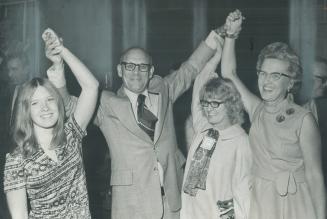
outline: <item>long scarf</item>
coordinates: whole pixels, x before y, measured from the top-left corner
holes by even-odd
[[[213,129],[209,129],[206,135],[200,143],[195,152],[191,161],[190,167],[185,181],[183,191],[183,192],[192,196],[196,196],[198,189],[206,190],[206,182],[210,161],[212,155],[215,149],[216,145],[219,135],[218,131]]]

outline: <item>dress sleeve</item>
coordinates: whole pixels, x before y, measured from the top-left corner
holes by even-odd
[[[235,167],[233,177],[233,185],[232,185],[234,204],[235,218],[240,219],[247,219],[249,214],[250,202],[250,185],[251,187],[250,172],[252,163],[252,159],[251,152],[247,136],[243,136],[245,137],[239,138],[239,144],[236,150]]]
[[[302,106],[304,107],[304,108],[312,112],[317,122],[318,120],[318,116],[316,103],[314,99],[311,100]]]
[[[73,115],[72,113],[65,125],[65,131],[68,138],[71,135],[73,135],[73,137],[78,139],[80,140],[87,135],[87,134],[86,130],[83,130],[76,121],[74,117],[74,113]]]
[[[65,114],[66,118],[69,118],[70,116],[75,110],[78,98],[74,96],[69,94],[66,86],[62,86],[64,87],[57,88],[60,94],[63,99],[65,111]]]
[[[26,185],[26,178],[24,168],[24,161],[21,154],[17,153],[8,153],[6,156],[5,166],[4,171],[4,191],[7,192],[13,190],[18,190],[25,187]]]
[[[78,99],[78,98],[74,96],[70,96],[69,100],[66,102],[65,103],[65,110],[66,118],[69,118],[73,113],[75,111]]]

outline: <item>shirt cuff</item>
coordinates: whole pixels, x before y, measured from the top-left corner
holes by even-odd
[[[56,88],[60,88],[65,86],[66,84],[66,82],[64,74],[64,64],[62,63],[57,65],[53,65],[47,70],[47,74],[49,79],[56,87]]]
[[[217,43],[215,39],[215,38],[219,37],[218,36],[216,32],[212,30],[207,37],[205,41],[205,42],[207,45],[209,47],[214,50],[218,49],[217,48]]]

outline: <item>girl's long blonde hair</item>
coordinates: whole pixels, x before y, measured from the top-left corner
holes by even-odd
[[[64,145],[66,142],[66,136],[64,130],[64,118],[65,120],[64,106],[62,98],[58,91],[49,80],[42,78],[34,78],[30,81],[25,83],[20,87],[17,98],[15,101],[14,108],[13,118],[11,128],[11,133],[13,144],[13,150],[22,154],[24,158],[27,158],[37,151],[39,147],[34,131],[34,125],[33,121],[31,117],[31,99],[36,89],[41,86],[47,89],[50,94],[54,97],[56,102],[58,106],[59,113],[58,120],[53,129],[53,137],[50,145],[54,148]]]

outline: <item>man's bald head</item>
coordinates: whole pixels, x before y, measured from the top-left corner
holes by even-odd
[[[143,48],[137,47],[132,47],[124,51],[120,59],[120,62],[127,62],[131,59],[137,58],[138,59],[143,60],[144,65],[145,64],[148,64],[152,65],[152,58],[147,51],[146,52]]]

